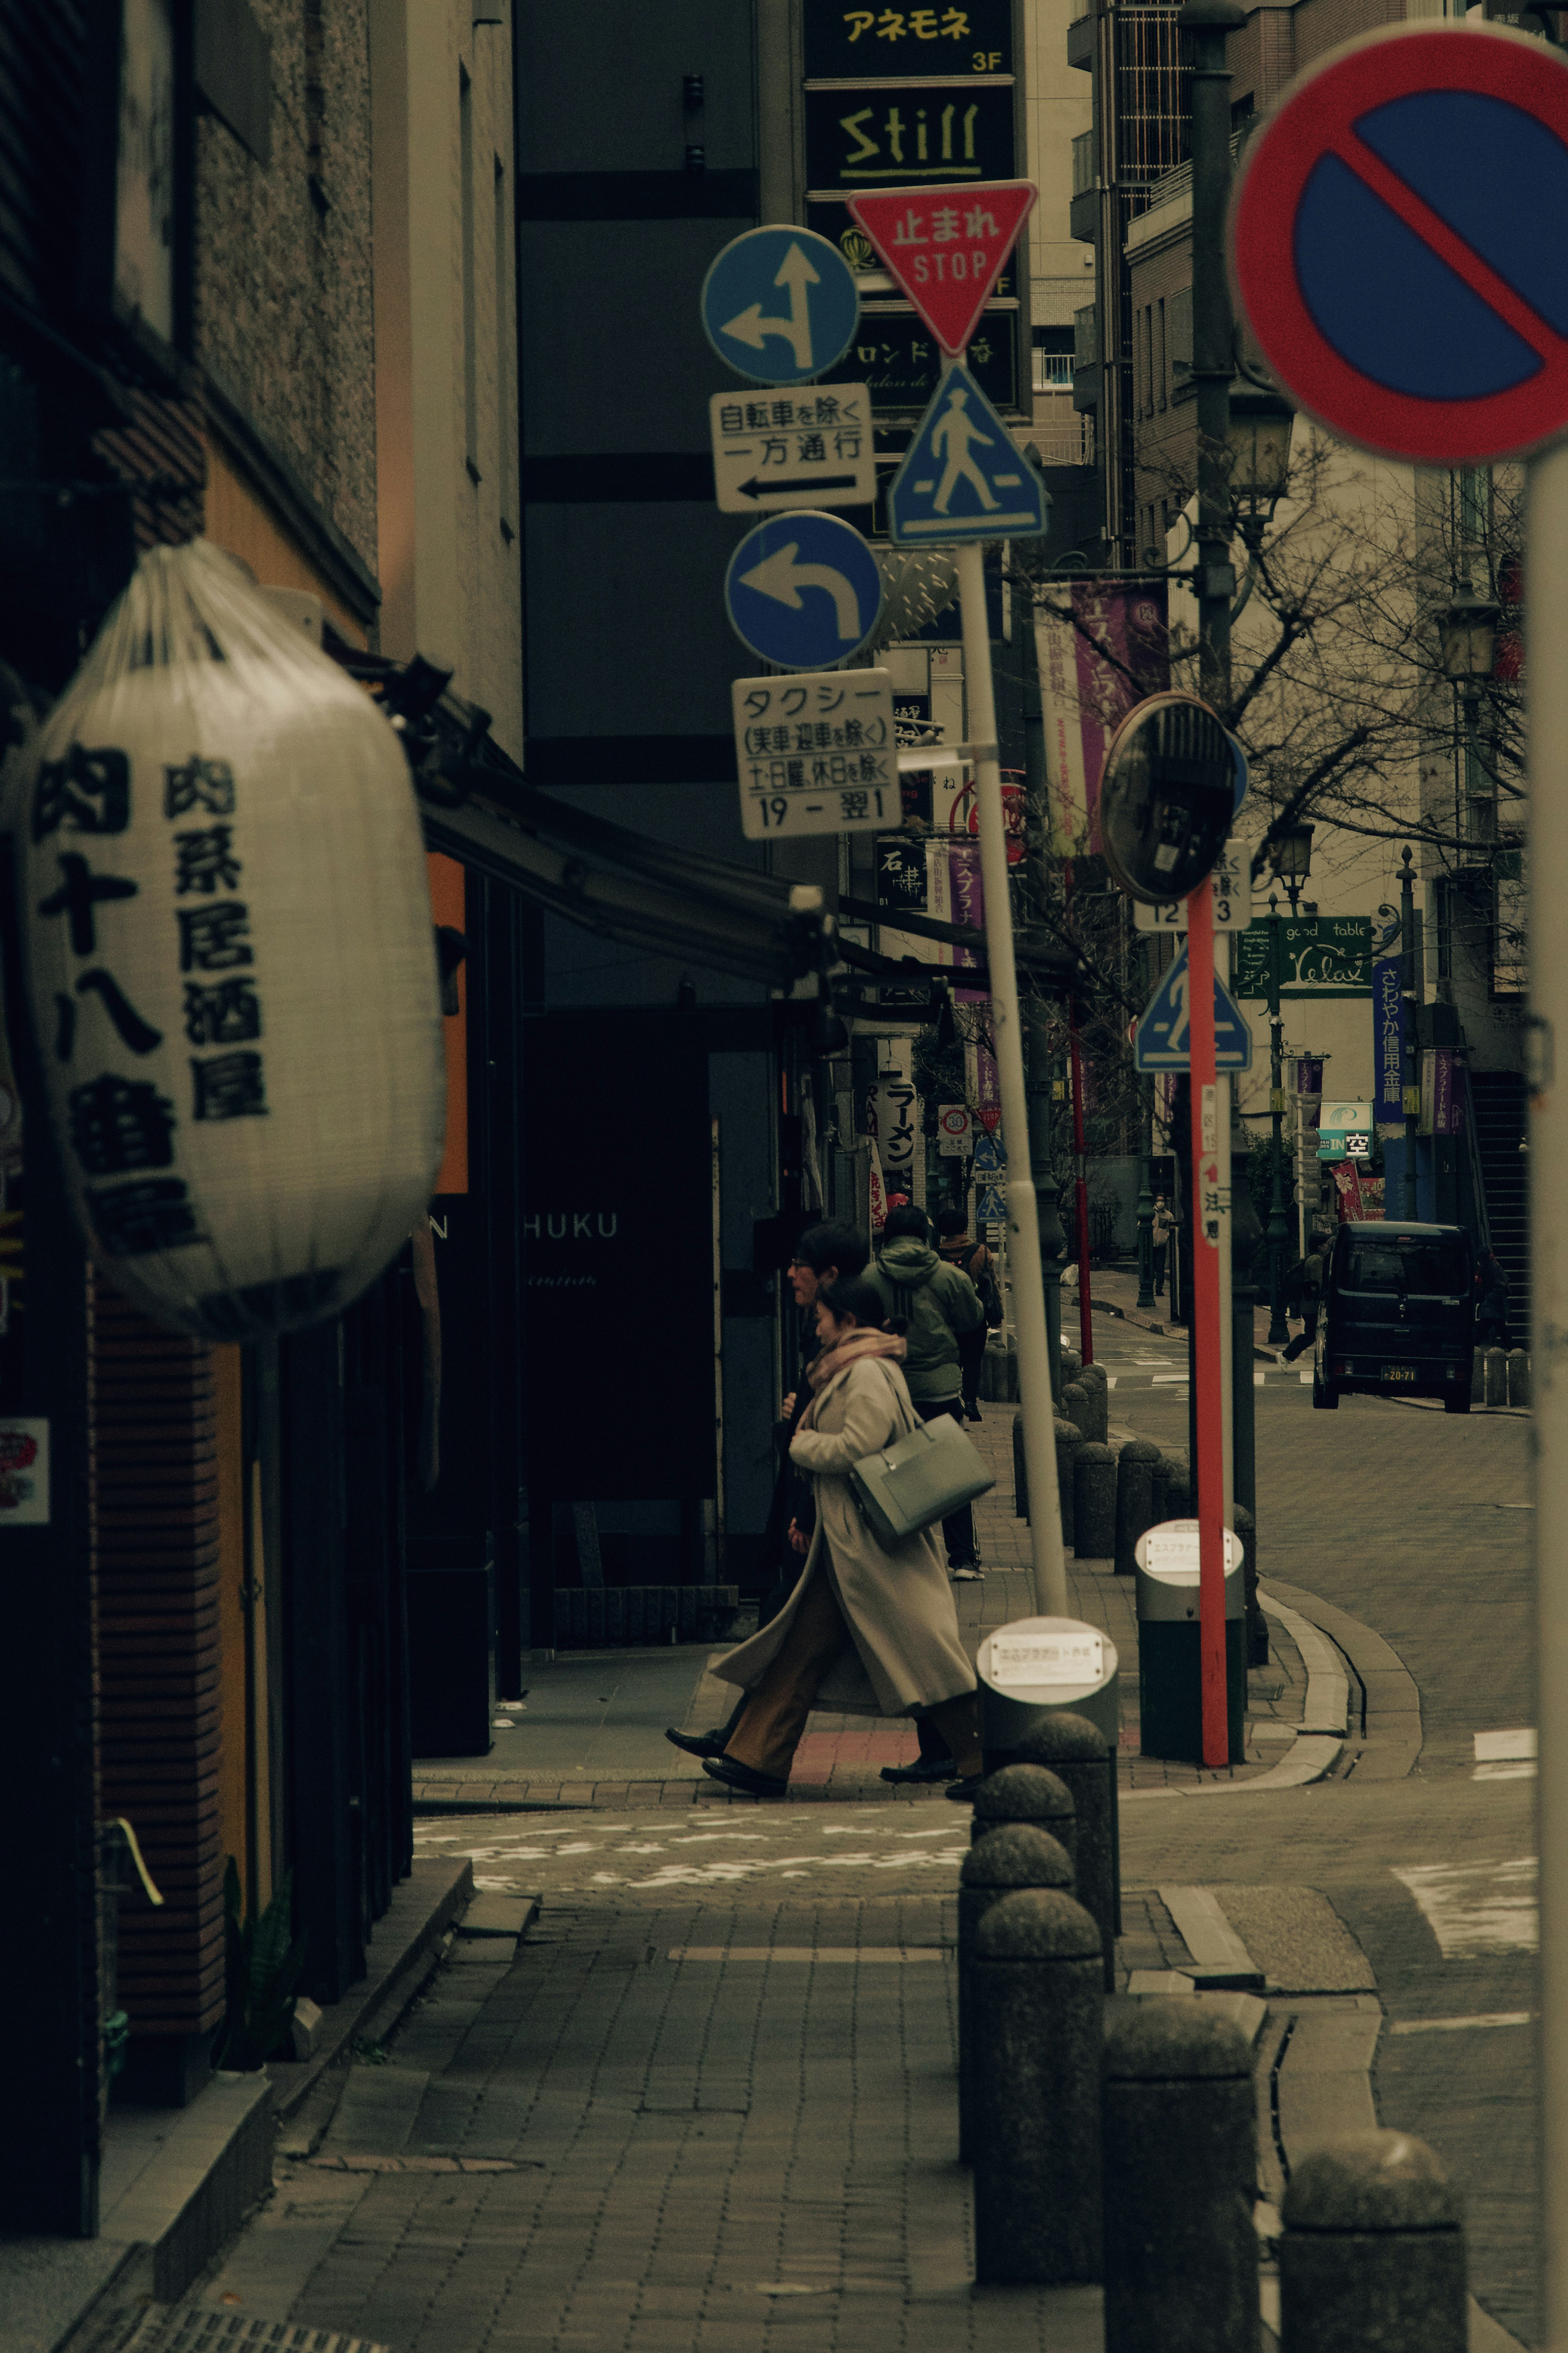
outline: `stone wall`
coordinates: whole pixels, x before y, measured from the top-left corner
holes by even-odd
[[[250,0],[271,52],[270,162],[264,167],[217,117],[205,113],[197,123],[195,350],[197,359],[373,573],[377,564],[368,0]]]

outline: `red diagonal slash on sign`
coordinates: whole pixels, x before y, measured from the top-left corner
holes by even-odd
[[[1233,202],[1230,244],[1236,294],[1271,373],[1335,437],[1409,462],[1452,467],[1525,455],[1568,430],[1568,334],[1557,329],[1359,133],[1361,122],[1405,100],[1442,97],[1489,100],[1513,111],[1568,174],[1568,57],[1542,43],[1502,27],[1397,26],[1343,45],[1300,79],[1245,153]],[[1408,364],[1380,368],[1328,317],[1322,326],[1303,289],[1309,265],[1355,273],[1360,257],[1324,249],[1324,229],[1308,201],[1315,174],[1327,158],[1430,253],[1455,286],[1491,312],[1502,335],[1540,360],[1523,379],[1473,390],[1462,371],[1443,375],[1426,356],[1441,327],[1396,278],[1387,284],[1383,352],[1403,353]],[[1496,167],[1461,139],[1443,159],[1444,188],[1430,191],[1453,218],[1466,219],[1479,198],[1497,200]],[[1533,272],[1541,270],[1544,242],[1563,234],[1551,208],[1524,204],[1501,263],[1516,251]],[[1380,280],[1357,290],[1373,309],[1384,293]]]
[[[1492,311],[1524,341],[1546,358],[1568,360],[1568,343],[1421,197],[1352,132],[1342,135],[1322,152],[1333,153]]]

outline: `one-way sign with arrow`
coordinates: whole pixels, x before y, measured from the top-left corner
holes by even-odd
[[[800,390],[714,394],[710,404],[717,505],[725,512],[748,512],[872,503],[876,487],[874,443],[868,387],[864,385],[818,385]]]

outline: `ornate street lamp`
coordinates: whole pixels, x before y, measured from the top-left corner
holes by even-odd
[[[1245,378],[1232,384],[1227,436],[1230,492],[1237,512],[1237,527],[1250,553],[1256,556],[1266,525],[1288,486],[1295,412],[1279,390]]]
[[[1314,827],[1310,824],[1297,824],[1286,829],[1271,846],[1270,856],[1276,875],[1283,881],[1289,898],[1292,917],[1296,915],[1301,886],[1310,876]]]

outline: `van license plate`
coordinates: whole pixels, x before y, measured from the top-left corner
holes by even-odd
[[[1416,1370],[1413,1366],[1386,1365],[1382,1367],[1382,1378],[1386,1382],[1414,1382],[1416,1377]]]

